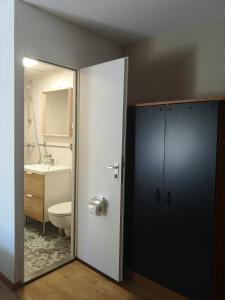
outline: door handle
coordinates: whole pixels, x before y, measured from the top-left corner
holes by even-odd
[[[111,169],[113,169],[114,170],[119,168],[119,166],[117,165],[111,165],[106,168]]]
[[[114,179],[118,179],[119,175],[119,163],[116,162],[111,165],[107,166],[107,168],[112,170],[113,171],[113,175]]]
[[[171,192],[168,192],[167,195],[167,202],[168,206],[170,206],[172,202],[172,196]]]
[[[156,191],[156,194],[155,199],[158,204],[160,200],[160,193],[158,188]]]

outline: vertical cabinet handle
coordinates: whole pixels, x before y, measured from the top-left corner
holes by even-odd
[[[172,202],[172,197],[171,192],[168,192],[167,195],[167,205],[170,206]]]
[[[155,199],[158,204],[160,200],[160,193],[158,188],[156,191],[156,194]]]

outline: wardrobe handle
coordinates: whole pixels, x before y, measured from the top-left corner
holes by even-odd
[[[160,200],[160,193],[158,188],[156,191],[156,194],[155,199],[158,204]]]
[[[172,202],[172,197],[171,192],[168,192],[167,195],[167,202],[168,206],[170,206]]]

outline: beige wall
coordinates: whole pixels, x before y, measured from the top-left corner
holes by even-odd
[[[31,125],[28,121],[28,103],[29,102],[25,101],[24,120],[24,136],[25,144],[30,143],[37,143],[36,139],[34,119],[34,112],[36,122],[38,138],[38,142],[42,144],[45,142],[49,145],[69,146],[72,142],[72,138],[54,137],[43,137],[41,134],[41,97],[43,92],[61,89],[69,88],[73,88],[74,72],[70,70],[62,69],[61,70],[52,72],[48,72],[44,74],[39,75],[31,76],[25,74],[25,100],[26,98],[26,86],[29,85],[31,98],[33,105],[34,111],[30,104],[29,109],[29,114],[32,120]],[[51,153],[56,165],[60,165],[65,166],[72,167],[72,151],[69,149],[52,147],[47,149],[48,153]],[[38,147],[24,147],[24,164],[35,164],[39,163],[39,154]],[[43,157],[44,152],[44,148],[40,146],[42,160],[42,164],[44,162]]]
[[[124,47],[124,54],[129,57],[129,92],[128,90],[129,103],[135,103],[155,99],[173,99],[186,98],[200,96],[212,96],[225,95],[225,19],[221,19],[216,21],[203,24],[196,27],[147,39],[138,43],[128,45]]]

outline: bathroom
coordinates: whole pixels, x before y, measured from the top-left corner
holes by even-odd
[[[73,178],[72,176],[74,148],[73,137],[73,116],[74,99],[75,71],[47,63],[28,58],[24,58],[23,62],[24,66],[24,179],[24,276],[25,282],[29,281],[72,260],[73,254],[73,240],[71,241],[72,220],[73,184]]]

